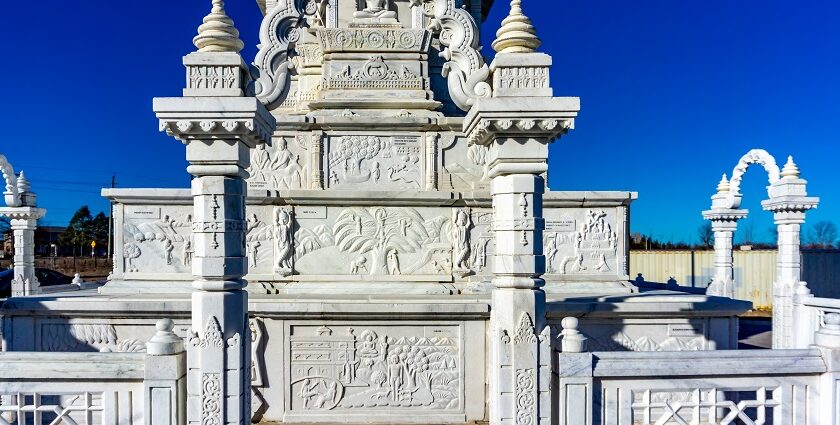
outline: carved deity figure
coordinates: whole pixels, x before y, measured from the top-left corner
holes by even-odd
[[[455,238],[456,246],[454,258],[456,272],[463,275],[469,273],[470,269],[468,264],[469,260],[471,247],[470,242],[470,235],[469,230],[471,223],[469,215],[466,209],[457,209],[455,213]]]
[[[293,252],[292,239],[292,219],[290,210],[283,208],[278,209],[275,221],[276,261],[276,272],[284,276],[289,276],[292,272],[292,256]]]
[[[301,187],[301,172],[302,168],[299,162],[299,155],[293,155],[289,149],[285,138],[280,137],[277,142],[277,155],[271,164],[271,169],[274,182],[277,188],[286,189],[292,189]]]
[[[388,10],[388,0],[365,0],[365,8],[353,14],[354,18],[361,19],[396,19],[397,15],[395,12]]]

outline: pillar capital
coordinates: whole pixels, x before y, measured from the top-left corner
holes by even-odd
[[[574,120],[580,108],[579,98],[571,97],[558,98],[546,97],[500,97],[477,100],[464,120],[464,130],[472,144],[484,145],[489,147],[488,165],[491,177],[510,174],[541,174],[547,170],[548,144],[552,142],[574,127]]]
[[[707,210],[702,212],[703,218],[712,222],[713,231],[735,231],[737,227],[737,222],[742,219],[746,218],[748,214],[748,210],[744,209],[718,208]]]
[[[26,206],[22,207],[0,207],[0,216],[4,216],[10,219],[10,223],[13,229],[17,227],[34,230],[37,224],[37,220],[45,216],[46,210],[41,208]]]

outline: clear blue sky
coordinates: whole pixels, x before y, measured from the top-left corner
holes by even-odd
[[[540,50],[554,56],[552,80],[556,95],[581,96],[582,111],[574,131],[552,147],[550,186],[556,190],[638,190],[640,199],[634,204],[632,230],[667,239],[692,241],[721,172],[729,172],[745,151],[762,146],[781,159],[792,153],[809,182],[809,192],[823,198],[820,208],[808,216],[809,223],[827,219],[840,224],[840,190],[836,173],[840,151],[840,2],[833,0],[800,2],[773,0],[641,1],[611,0],[589,1],[523,0],[544,44]],[[151,106],[151,97],[179,95],[184,80],[181,57],[191,51],[195,29],[210,7],[210,0],[165,0],[67,3],[50,0],[38,2],[4,2],[0,75],[2,86],[0,151],[29,175],[42,205],[49,210],[45,223],[64,225],[77,207],[88,203],[95,212],[107,208],[97,189],[108,185],[114,172],[119,187],[188,187],[183,145],[158,132]],[[260,14],[253,0],[229,0],[227,6],[247,45],[244,55],[249,61],[255,55]],[[743,186],[746,207],[754,211],[750,220],[759,236],[766,236],[773,219],[759,208],[767,178],[757,169],[751,169]],[[483,32],[483,44],[488,47],[509,4],[498,0]]]

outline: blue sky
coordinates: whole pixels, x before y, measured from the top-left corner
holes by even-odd
[[[840,190],[835,172],[840,154],[840,28],[840,1],[799,2],[774,0],[640,1],[612,0],[590,1],[524,0],[524,6],[544,42],[540,50],[553,55],[552,82],[556,95],[581,96],[582,110],[574,131],[551,147],[550,186],[556,190],[631,190],[640,192],[632,214],[632,230],[667,240],[696,240],[696,230],[721,173],[730,171],[741,155],[754,146],[765,148],[781,160],[792,153],[809,183],[809,192],[822,198],[821,208],[809,214],[808,221],[832,220],[840,226]],[[210,0],[157,0],[126,2],[9,2],[3,5],[5,20],[0,32],[5,41],[0,76],[3,86],[0,119],[5,130],[0,138],[0,151],[29,175],[42,205],[48,209],[47,224],[64,224],[79,205],[88,204],[96,211],[107,209],[107,203],[98,196],[98,188],[108,186],[114,173],[119,187],[188,187],[183,145],[158,132],[151,106],[152,96],[179,96],[184,76],[180,58],[193,49],[191,38],[210,6]],[[766,237],[773,218],[759,209],[767,179],[759,169],[750,169],[743,186],[746,207],[754,212],[749,220],[759,238]],[[229,0],[227,6],[247,45],[243,54],[248,61],[255,56],[260,14],[253,0]],[[508,11],[507,1],[498,0],[483,31],[483,43],[488,49],[498,23]]]

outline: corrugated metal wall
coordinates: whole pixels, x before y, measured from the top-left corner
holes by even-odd
[[[714,275],[713,251],[634,251],[630,251],[630,266],[631,278],[635,278],[640,272],[646,281],[664,283],[673,277],[679,285],[706,288]],[[775,266],[776,250],[734,251],[735,285],[737,298],[752,301],[755,307],[769,307],[772,303],[772,286],[776,273]],[[840,251],[804,251],[802,255],[803,271],[803,280],[807,282],[813,293],[819,297],[840,298]]]

